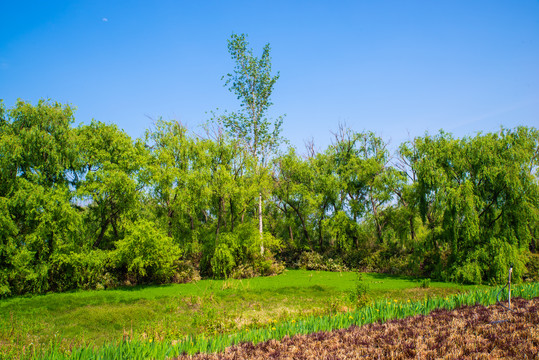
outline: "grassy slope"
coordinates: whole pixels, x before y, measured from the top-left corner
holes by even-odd
[[[179,338],[187,334],[208,333],[233,331],[246,326],[255,327],[272,319],[279,321],[311,315],[346,310],[351,306],[347,295],[355,286],[357,278],[356,273],[337,273],[291,270],[279,276],[241,280],[205,280],[190,284],[138,287],[101,291],[85,291],[29,297],[19,297],[0,301],[0,341],[3,351],[10,349],[14,351],[31,343],[39,348],[53,340],[63,348],[91,343],[98,344],[127,337],[141,338],[148,337],[158,340]],[[363,278],[373,299],[388,298],[401,300],[422,298],[427,294],[440,296],[468,289],[454,284],[432,282],[428,289],[419,288],[419,283],[412,279],[376,274],[364,274]]]
[[[241,343],[223,353],[215,354],[198,354],[193,357],[181,356],[175,360],[253,359],[266,360],[276,354],[282,359],[341,359],[439,359],[443,358],[458,359],[468,358],[479,359],[504,359],[508,358],[535,359],[539,351],[539,333],[536,326],[539,322],[539,299],[530,300],[516,299],[512,304],[513,311],[508,311],[498,305],[461,307],[456,310],[439,310],[432,312],[427,316],[411,316],[397,320],[371,323],[361,327],[345,327],[341,330],[298,335],[258,344]],[[491,323],[503,320],[495,325]]]

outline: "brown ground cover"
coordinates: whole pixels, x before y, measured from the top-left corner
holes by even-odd
[[[427,316],[416,316],[404,319],[328,332],[322,332],[306,335],[286,337],[281,341],[270,340],[256,345],[245,343],[227,348],[223,354],[199,354],[192,357],[186,356],[177,359],[292,359],[296,360],[307,359],[539,359],[539,299],[530,300],[516,299],[512,302],[513,313],[495,305],[487,307],[479,306],[465,307],[451,311],[437,310]]]

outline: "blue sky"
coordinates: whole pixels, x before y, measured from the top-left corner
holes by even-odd
[[[133,137],[140,137],[156,118],[177,119],[194,131],[209,118],[208,112],[216,109],[234,111],[240,106],[235,96],[227,90],[221,77],[234,67],[227,51],[227,40],[232,33],[246,33],[255,53],[259,55],[264,44],[271,43],[273,67],[281,76],[274,88],[272,116],[286,114],[283,135],[302,151],[305,140],[313,139],[318,148],[323,149],[331,142],[331,130],[336,130],[340,121],[357,131],[372,130],[395,146],[411,137],[443,129],[459,136],[498,130],[500,126],[539,126],[539,0],[501,1],[402,1],[279,1],[23,1],[4,1],[0,5],[0,97],[9,108],[18,98],[34,103],[42,97],[77,106],[76,122],[89,122],[92,118],[117,125]]]

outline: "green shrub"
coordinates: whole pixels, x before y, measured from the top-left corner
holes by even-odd
[[[240,264],[240,265],[234,268],[230,275],[231,278],[238,279],[243,279],[260,276],[261,275],[253,265],[254,264]]]
[[[371,302],[371,298],[368,294],[368,285],[364,282],[363,278],[362,273],[358,272],[356,281],[354,289],[348,293],[348,297],[351,303],[355,306],[359,308],[365,306]]]
[[[227,278],[230,273],[236,264],[234,255],[232,250],[227,243],[223,242],[216,246],[213,256],[211,260],[211,264],[212,270],[214,277],[221,278]]]
[[[536,254],[530,253],[528,259],[526,263],[526,268],[524,276],[523,276],[526,281],[538,282],[539,280],[539,254]]]
[[[344,260],[344,264],[349,268],[355,269],[360,268],[362,263],[364,260],[369,254],[369,249],[365,248],[357,248],[359,249],[355,249],[345,252],[344,254],[340,255],[343,259]]]
[[[196,268],[191,261],[185,260],[179,260],[174,263],[175,271],[172,282],[177,283],[188,283],[193,281],[197,281],[201,279],[199,272]]]
[[[125,275],[127,279],[132,279],[137,282],[168,282],[173,278],[175,271],[174,265],[181,255],[181,251],[179,247],[173,243],[173,239],[165,234],[160,230],[156,228],[154,224],[145,220],[140,220],[132,225],[126,237],[116,243],[116,248],[112,255],[114,267],[118,269],[123,269],[126,271]]]
[[[482,280],[482,272],[480,266],[476,261],[471,260],[466,262],[463,266],[457,268],[454,272],[454,280],[460,283],[467,284],[481,284]]]
[[[325,264],[327,271],[338,272],[349,271],[348,267],[343,263],[342,259],[338,259],[336,260],[332,258],[328,258],[325,262]]]
[[[376,272],[392,274],[407,275],[419,275],[419,266],[415,260],[413,251],[407,249],[395,242],[390,242],[386,243],[380,244],[369,253],[365,249],[359,250],[364,254],[360,261],[355,261],[359,264],[354,267],[366,272]]]
[[[23,247],[15,250],[11,259],[11,266],[7,273],[10,294],[22,294],[29,293],[36,294],[45,292],[50,289],[49,278],[49,267],[50,265],[45,262],[39,262],[35,260],[35,251],[31,251],[28,247]]]
[[[54,254],[51,258],[51,267],[50,271],[51,281],[51,287],[56,291],[63,291],[80,288],[85,289],[97,289],[112,288],[118,286],[118,282],[112,273],[110,252],[99,250],[80,253],[71,252],[68,254]]]
[[[337,272],[346,271],[350,270],[346,266],[341,259],[335,260],[331,258],[326,258],[318,253],[314,251],[306,251],[301,254],[298,261],[296,265],[298,268],[308,270],[330,271]]]
[[[512,277],[515,282],[521,279],[526,270],[525,265],[525,257],[521,253],[518,248],[505,239],[493,239],[490,244],[489,249],[489,257],[491,260],[487,262],[489,271],[488,274],[491,281],[500,284],[507,282],[508,276],[508,270],[511,265],[513,266],[513,270]]]
[[[424,279],[420,281],[420,285],[419,286],[420,288],[424,288],[425,289],[430,288],[431,280],[427,278],[428,279]]]
[[[255,266],[261,276],[271,276],[281,274],[285,270],[285,266],[281,263],[277,261],[270,256],[270,257],[263,258],[258,261],[255,261]]]
[[[233,232],[219,234],[216,244],[212,247],[210,238],[205,248],[201,263],[201,271],[206,275],[210,275],[216,278],[244,278],[263,275],[272,275],[280,273],[284,270],[284,266],[275,262],[273,252],[281,248],[280,240],[265,232],[261,238],[257,228],[252,223],[247,223],[238,225]],[[262,243],[264,247],[264,255],[260,252]]]
[[[323,256],[318,253],[314,251],[306,251],[301,254],[297,266],[298,268],[308,270],[325,270],[325,266]]]
[[[10,285],[9,287],[7,272],[3,271],[0,271],[0,298],[6,297],[10,295],[11,294]]]

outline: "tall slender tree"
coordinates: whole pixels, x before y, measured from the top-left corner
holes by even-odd
[[[267,117],[267,110],[272,104],[270,100],[274,85],[279,77],[279,73],[272,75],[270,49],[269,43],[265,45],[260,59],[253,55],[252,49],[248,49],[248,43],[245,34],[233,34],[228,41],[228,50],[235,63],[234,71],[226,75],[225,85],[235,94],[240,102],[241,109],[231,114],[224,119],[224,125],[228,131],[242,141],[244,145],[256,160],[255,172],[257,177],[261,176],[270,155],[276,151],[279,142],[282,122],[282,116],[272,122]],[[258,196],[259,233],[262,239],[263,233],[262,206],[263,190],[261,186]],[[264,254],[264,246],[261,242],[261,254]]]

